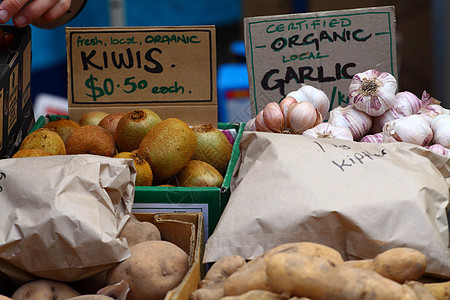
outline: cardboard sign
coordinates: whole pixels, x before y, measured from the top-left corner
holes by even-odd
[[[69,117],[77,121],[84,112],[95,110],[101,110],[109,113],[137,108],[148,108],[154,110],[163,119],[170,117],[177,117],[190,124],[204,122],[217,123],[215,26],[202,26],[200,27],[144,27],[66,28],[68,75],[68,87]]]
[[[397,77],[395,26],[395,14],[393,6],[358,9],[256,17],[244,18],[246,55],[253,117],[270,102],[279,102],[290,92],[298,89],[303,83],[322,89],[330,99],[330,109],[339,106],[346,106],[348,102],[348,91],[352,76],[370,69],[388,72]]]
[[[4,32],[8,32],[14,35],[14,39],[9,48],[0,52],[0,158],[7,158],[12,157],[19,148],[23,139],[29,132],[34,123],[33,107],[30,95],[31,53],[31,28],[27,27],[23,28],[17,28],[11,25],[2,25],[0,27]]]

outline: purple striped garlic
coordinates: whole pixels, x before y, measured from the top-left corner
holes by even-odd
[[[433,136],[433,132],[430,125],[426,119],[416,113],[415,115],[413,115],[397,119],[386,123],[383,128],[383,142],[405,142],[417,145],[424,146],[428,145],[432,140]]]
[[[378,133],[367,135],[364,136],[360,141],[360,142],[375,143],[383,143],[383,134],[382,132],[378,132]]]
[[[385,123],[401,117],[405,117],[413,114],[417,114],[422,107],[423,101],[416,96],[412,93],[408,91],[403,91],[405,92],[400,92],[395,95],[395,101],[394,106],[381,115],[373,118],[373,126],[372,130],[375,132],[380,132]]]
[[[327,122],[333,125],[348,128],[351,132],[353,136],[353,140],[358,141],[365,135],[368,133],[372,125],[372,117],[367,114],[366,113],[355,108],[354,105],[348,105],[345,107],[338,106],[330,111],[330,116]]]
[[[331,138],[347,140],[353,141],[353,136],[351,132],[348,128],[336,126],[329,123],[320,123],[314,127],[303,132],[302,135],[315,138]]]
[[[355,74],[352,79],[349,89],[349,100],[357,109],[362,111],[373,117],[382,115],[384,113],[389,109],[394,106],[395,100],[395,96],[398,84],[394,76],[389,73],[371,69],[364,72]]]
[[[450,157],[450,149],[447,148],[439,144],[432,144],[434,145],[426,146],[424,147],[428,149],[430,149],[429,150],[442,155]]]

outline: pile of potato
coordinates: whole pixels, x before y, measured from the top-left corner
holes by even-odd
[[[74,300],[90,300],[103,299],[130,300],[147,299],[152,300],[163,299],[168,292],[180,284],[189,269],[189,257],[186,252],[173,243],[161,239],[161,235],[158,228],[150,222],[139,221],[133,214],[118,237],[126,239],[132,256],[101,273],[74,283],[66,283],[40,278],[26,283],[11,292],[11,295],[0,295],[0,300],[8,299],[19,300],[42,300],[46,299],[57,300],[69,299]]]
[[[373,259],[344,261],[339,252],[327,246],[309,242],[299,242],[283,244],[268,251],[262,255],[248,262],[238,255],[232,255],[223,257],[213,264],[204,278],[199,284],[199,288],[191,294],[190,300],[213,300],[217,299],[228,300],[254,300],[310,299],[314,300],[329,299],[381,299],[385,300],[406,299],[429,299],[446,300],[450,299],[450,282],[424,283],[419,279],[423,278],[427,264],[426,258],[422,253],[410,248],[394,248],[381,253]]]

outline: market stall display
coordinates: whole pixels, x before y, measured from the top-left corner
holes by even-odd
[[[0,295],[14,299],[45,297],[72,299],[163,299],[167,300],[298,299],[361,299],[369,295],[374,299],[447,299],[449,294],[450,264],[449,243],[450,111],[425,90],[421,96],[397,89],[394,6],[374,8],[250,18],[244,20],[253,118],[246,123],[217,123],[215,26],[135,28],[67,28],[69,116],[42,115],[4,160],[0,160],[0,195],[4,204],[0,240]],[[9,116],[16,117],[10,108],[19,103],[12,96],[6,106]],[[359,48],[367,50],[359,56],[351,52]],[[3,122],[13,128],[12,118]]]

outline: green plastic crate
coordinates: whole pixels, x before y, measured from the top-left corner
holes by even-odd
[[[221,215],[227,204],[230,197],[230,183],[233,172],[240,154],[239,145],[242,135],[244,129],[245,123],[226,123],[218,122],[218,129],[232,129],[236,130],[237,134],[233,147],[230,161],[225,175],[223,184],[220,188],[214,187],[201,187],[197,188],[187,187],[135,186],[135,196],[133,208],[133,212],[138,213],[182,212],[199,212],[203,213],[204,224],[205,228],[205,240],[211,235],[218,222]],[[30,132],[43,127],[47,123],[67,116],[50,115],[39,117],[34,126]]]

